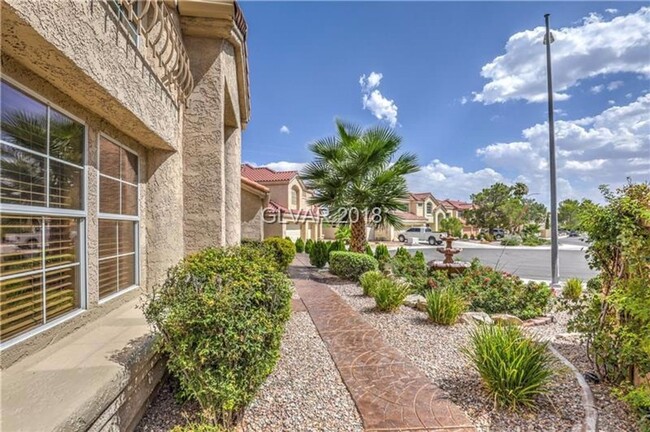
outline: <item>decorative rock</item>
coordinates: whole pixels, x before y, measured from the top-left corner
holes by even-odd
[[[413,308],[417,308],[418,303],[422,302],[426,303],[426,302],[425,298],[421,295],[413,294],[407,296],[403,303],[403,305]]]
[[[526,327],[531,327],[545,325],[550,324],[554,322],[554,318],[551,316],[544,316],[542,317],[534,318],[524,321],[523,326]]]
[[[423,312],[426,312],[427,308],[427,303],[425,299],[424,298],[420,300],[419,300],[416,305],[415,308],[416,309]]]
[[[522,325],[523,321],[519,318],[513,315],[505,314],[496,314],[491,316],[492,319],[495,323],[499,324],[503,324]]]
[[[460,318],[460,322],[467,324],[483,323],[488,324],[493,324],[494,322],[490,316],[484,312],[467,312],[462,314]]]

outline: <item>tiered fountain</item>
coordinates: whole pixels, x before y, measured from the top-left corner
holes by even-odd
[[[446,247],[438,247],[436,250],[444,255],[444,261],[435,260],[429,261],[428,266],[432,269],[446,271],[449,275],[462,273],[468,268],[470,267],[470,263],[459,261],[454,261],[453,256],[463,250],[461,248],[452,248],[452,242],[458,239],[449,235],[441,240],[446,242]]]

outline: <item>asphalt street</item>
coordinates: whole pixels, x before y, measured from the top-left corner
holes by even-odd
[[[460,261],[470,261],[474,258],[478,258],[482,263],[517,275],[523,278],[538,280],[551,280],[551,255],[550,248],[533,248],[487,247],[480,245],[473,247],[464,242],[462,252],[455,256]],[[586,281],[597,273],[589,268],[585,255],[587,244],[576,238],[560,239],[560,280],[576,277]],[[443,259],[442,255],[433,248],[417,248],[423,252],[427,261]],[[562,245],[567,245],[572,250],[562,250]],[[583,246],[583,250],[576,249]]]

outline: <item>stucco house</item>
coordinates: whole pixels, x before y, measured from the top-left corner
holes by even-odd
[[[264,204],[266,189],[241,180],[241,133],[250,118],[246,22],[236,2],[225,0],[86,0],[2,0],[1,5],[2,34],[0,228],[0,365],[2,430],[131,430],[140,418],[141,408],[163,372],[162,363],[150,348],[149,329],[137,307],[139,294],[164,280],[167,269],[185,255],[209,246],[238,244],[247,222],[257,217],[242,213],[242,190],[256,196]]]
[[[264,209],[263,214],[264,238],[278,236],[283,238],[288,237],[295,241],[297,238],[317,240],[322,237],[322,222],[318,209],[308,203],[311,193],[299,177],[298,171],[278,171],[265,167],[258,167],[242,163],[241,170],[242,177],[259,184],[269,189],[270,196],[268,204]]]
[[[471,203],[455,200],[446,199],[439,202],[442,208],[448,217],[455,217],[459,219],[463,224],[463,229],[462,234],[473,235],[478,235],[478,228],[468,224],[466,218],[465,212],[474,208],[474,205]]]

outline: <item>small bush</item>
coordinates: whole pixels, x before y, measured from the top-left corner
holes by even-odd
[[[582,281],[577,278],[571,278],[566,281],[562,291],[562,295],[565,299],[574,301],[579,299],[582,294]]]
[[[501,245],[508,246],[518,246],[522,244],[522,239],[520,236],[516,235],[508,235],[504,236],[500,243]]]
[[[362,274],[359,278],[359,282],[363,290],[363,294],[367,296],[371,296],[375,288],[379,281],[386,277],[379,271],[373,270]]]
[[[587,290],[592,293],[597,293],[601,292],[602,286],[602,279],[599,275],[588,280],[586,286],[587,286]]]
[[[314,242],[312,239],[307,239],[307,241],[305,243],[304,252],[308,254],[311,253],[311,252]]]
[[[412,256],[404,248],[400,248],[391,261],[391,266],[393,274],[398,277],[405,279],[410,285],[411,289],[417,292],[423,292],[427,286],[427,268],[424,255],[420,252]]]
[[[296,252],[298,253],[302,253],[304,250],[305,244],[302,238],[298,238],[295,243]]]
[[[374,255],[371,247],[370,244],[366,243],[365,250],[365,254],[366,254],[371,257],[374,257]]]
[[[474,234],[473,233],[470,237],[470,240],[476,240],[476,238]]]
[[[340,241],[344,244],[349,244],[351,237],[351,229],[349,225],[342,225],[336,230],[335,235],[335,240]]]
[[[646,432],[650,431],[650,384],[646,383],[630,390],[627,394],[623,396],[623,400],[631,406],[638,413],[640,418],[639,425],[641,431]]]
[[[327,264],[329,255],[329,249],[327,243],[319,240],[314,243],[311,249],[309,256],[310,260],[310,264],[318,268],[323,268]]]
[[[535,235],[533,236],[525,236],[522,241],[522,244],[526,246],[536,246],[548,244],[550,243],[546,240]]]
[[[369,271],[378,269],[378,265],[377,260],[363,253],[348,252],[340,251],[335,251],[330,253],[329,260],[329,268],[330,272],[342,278],[357,281],[362,274]]]
[[[378,310],[386,312],[390,312],[398,309],[405,299],[410,290],[408,284],[396,280],[391,278],[382,278],[375,286],[372,295],[375,300]]]
[[[487,242],[493,242],[495,239],[493,235],[489,233],[484,233],[483,236],[482,240],[483,240]]]
[[[437,324],[446,325],[451,325],[455,323],[460,315],[466,310],[466,302],[462,295],[452,288],[444,288],[440,289],[434,289],[428,292],[425,297],[427,302],[426,311],[431,321]]]
[[[241,247],[219,249],[211,248],[189,256],[170,269],[166,281],[146,294],[143,306],[144,315],[159,335],[160,349],[168,357],[167,368],[179,381],[183,394],[197,400],[208,423],[229,427],[240,418],[246,405],[254,398],[256,392],[274,368],[280,356],[280,343],[286,323],[290,317],[291,281],[278,268],[273,254],[265,248]]]
[[[374,257],[378,261],[379,269],[383,271],[386,269],[387,265],[390,261],[391,257],[386,245],[382,244],[378,244],[375,249]]]
[[[329,251],[330,253],[338,251],[346,251],[346,247],[344,242],[340,240],[335,240],[329,244]]]
[[[552,358],[546,342],[541,342],[525,337],[521,330],[515,326],[481,325],[471,331],[469,344],[463,351],[478,372],[497,405],[515,409],[521,407],[534,407],[536,397],[547,392],[546,387],[552,376]]]
[[[462,239],[467,240],[469,238],[467,234],[463,234]]]
[[[274,254],[278,266],[281,271],[286,271],[296,255],[296,249],[293,241],[287,238],[283,239],[279,237],[270,237],[264,240],[264,244],[271,248]]]

